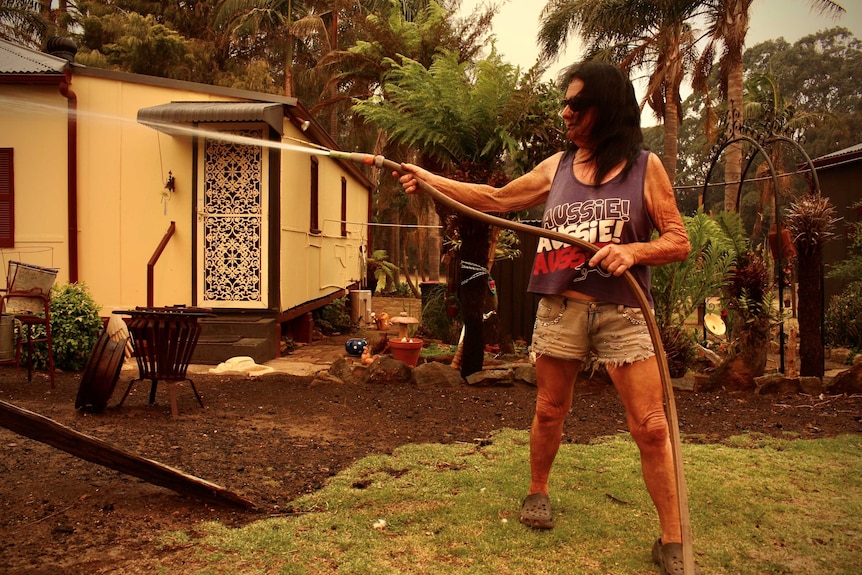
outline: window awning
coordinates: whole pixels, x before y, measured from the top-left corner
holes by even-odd
[[[284,104],[252,102],[208,102],[173,102],[140,109],[137,115],[137,121],[161,132],[173,135],[184,133],[172,127],[176,125],[227,122],[264,122],[273,128],[277,133],[283,134]]]

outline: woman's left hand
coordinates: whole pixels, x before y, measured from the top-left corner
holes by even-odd
[[[615,276],[621,276],[631,267],[636,263],[633,251],[629,244],[607,244],[598,250],[589,261],[589,265],[592,267],[602,266],[601,267]]]

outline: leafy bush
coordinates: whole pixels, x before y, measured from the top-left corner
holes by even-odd
[[[695,333],[682,326],[671,325],[664,328],[661,332],[661,337],[670,376],[674,378],[683,377],[691,366],[695,363],[697,356],[696,352],[697,338]]]
[[[398,266],[388,260],[388,254],[386,250],[379,249],[374,251],[371,256],[367,261],[368,272],[370,277],[369,284],[373,282],[375,286],[374,293],[388,293],[396,290],[395,281],[395,277],[399,270]]]
[[[413,294],[409,284],[405,282],[401,282],[396,285],[394,294],[398,297],[411,297]]]
[[[84,368],[103,328],[103,322],[99,315],[100,308],[90,295],[85,285],[81,283],[53,285],[51,292],[51,317],[52,349],[55,368],[65,371],[78,371]],[[43,342],[35,343],[34,365],[41,370],[47,368],[47,344]],[[44,329],[36,325],[32,331],[32,338],[44,337]]]
[[[862,280],[850,284],[838,295],[833,297],[829,304],[824,317],[824,326],[825,338],[828,345],[836,347],[846,347],[857,350],[862,350]]]
[[[732,268],[737,250],[732,239],[718,222],[710,216],[701,212],[693,217],[683,217],[691,245],[690,253],[685,260],[652,268],[651,292],[654,301],[656,318],[660,327],[682,325],[691,314],[708,298],[719,294]]]
[[[457,343],[460,333],[461,323],[449,316],[449,305],[458,299],[453,295],[451,297],[445,284],[441,284],[433,289],[424,299],[421,315],[422,331],[432,338],[440,340],[448,344]]]
[[[844,260],[835,264],[826,276],[832,278],[844,278],[854,280],[862,277],[862,221],[852,222],[846,222],[847,228],[847,236],[849,241],[848,248],[848,257]],[[857,210],[862,210],[862,201],[854,203],[851,207]]]
[[[685,322],[707,298],[719,295],[733,265],[736,252],[734,239],[728,235],[728,223],[741,230],[737,215],[727,217],[727,222],[717,220],[699,211],[694,217],[683,217],[691,245],[690,253],[685,260],[651,268],[652,278],[651,292],[654,302],[655,314],[671,374],[675,377],[683,375],[694,362],[696,338],[684,328]]]
[[[85,285],[76,283],[56,286],[52,289],[51,322],[53,352],[56,367],[63,370],[80,370],[84,368],[103,328],[103,322],[99,315],[100,308],[90,295]]]
[[[332,302],[314,311],[312,315],[315,323],[324,334],[331,335],[341,333],[349,333],[354,329],[349,313],[349,306],[346,296]]]

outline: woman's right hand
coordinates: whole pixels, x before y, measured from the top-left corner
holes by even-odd
[[[415,193],[419,191],[419,179],[425,179],[422,175],[423,169],[415,165],[407,163],[402,163],[401,168],[402,172],[393,171],[393,176],[398,178],[405,192],[409,194]]]

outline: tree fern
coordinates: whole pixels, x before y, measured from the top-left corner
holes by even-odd
[[[446,166],[469,162],[491,170],[499,166],[504,155],[517,151],[517,145],[510,134],[524,112],[524,97],[519,88],[519,70],[503,62],[493,50],[488,58],[473,65],[458,61],[457,53],[447,51],[437,56],[427,69],[415,60],[402,57],[401,62],[387,61],[386,65],[391,68],[382,87],[381,97],[371,101],[356,102],[354,110],[372,123],[385,130],[392,138],[423,149],[424,153]]]

